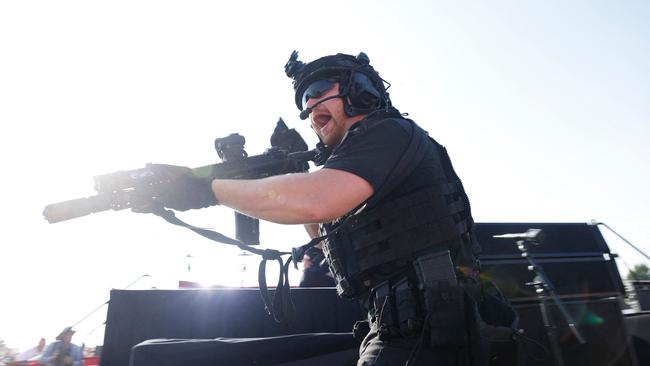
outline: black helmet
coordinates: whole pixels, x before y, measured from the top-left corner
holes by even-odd
[[[292,78],[295,95],[295,102],[298,109],[303,110],[305,92],[316,82],[323,80],[335,81],[339,83],[339,96],[343,97],[345,113],[349,116],[369,113],[377,109],[391,106],[389,95],[384,85],[384,81],[369,63],[369,57],[362,52],[355,56],[340,53],[335,55],[326,56],[306,64],[298,60],[298,51],[294,51],[285,66],[285,71],[288,77]]]

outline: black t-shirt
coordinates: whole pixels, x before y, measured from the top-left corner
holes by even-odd
[[[331,155],[323,167],[345,171],[356,175],[367,181],[374,188],[374,193],[378,193],[391,175],[410,144],[413,131],[412,122],[402,117],[392,117],[385,118],[381,116],[361,120],[352,126],[341,143],[334,149]],[[428,185],[444,182],[445,178],[440,167],[440,161],[433,142],[427,146],[425,158],[419,162],[412,162],[418,166],[408,166],[403,170],[411,173],[407,176],[398,178],[399,184],[389,192],[381,193],[388,200],[400,197],[410,192]]]
[[[423,188],[449,182],[447,175],[455,175],[449,161],[441,157],[441,146],[434,141],[427,138],[424,144],[424,154],[422,159],[406,161],[406,166],[400,166],[398,173],[394,172],[396,167],[409,148],[414,133],[425,133],[421,131],[414,131],[417,127],[414,122],[402,117],[397,113],[385,114],[380,112],[353,124],[341,143],[333,150],[331,155],[324,165],[324,168],[337,169],[357,175],[367,181],[374,188],[374,194],[370,199],[376,198],[377,205],[396,199]],[[411,268],[403,259],[373,268],[367,275],[372,277],[374,283]],[[382,186],[390,179],[397,179],[390,181],[388,190],[382,190]],[[330,227],[334,228],[341,223],[340,219],[334,221]],[[393,177],[397,173],[405,176]]]

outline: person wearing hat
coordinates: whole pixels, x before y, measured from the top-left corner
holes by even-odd
[[[479,334],[480,319],[476,305],[479,284],[477,254],[480,248],[475,237],[469,201],[445,148],[393,106],[385,82],[370,64],[369,58],[364,52],[357,55],[338,54],[323,57],[308,63],[300,62],[295,50],[285,66],[285,72],[293,81],[296,105],[303,120],[308,119],[328,156],[321,160],[322,168],[313,172],[289,174],[254,180],[208,180],[187,174],[175,190],[156,198],[163,206],[181,211],[219,204],[230,207],[249,216],[281,224],[304,224],[312,237],[324,236],[323,251],[336,282],[337,291],[341,297],[356,299],[368,310],[369,325],[355,327],[355,334],[361,342],[359,365],[401,365],[405,364],[478,365],[486,360]]]
[[[40,362],[48,366],[82,366],[82,352],[80,347],[72,343],[71,340],[75,332],[71,327],[65,327],[59,334],[54,342],[50,343],[45,350],[40,360]]]

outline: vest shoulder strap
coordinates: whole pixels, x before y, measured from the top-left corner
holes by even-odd
[[[380,187],[366,203],[366,209],[374,207],[379,201],[402,182],[407,177],[411,174],[420,163],[426,155],[427,145],[431,140],[426,131],[419,127],[411,120],[407,120],[411,125],[412,129],[410,142],[406,150],[395,167],[392,173]]]

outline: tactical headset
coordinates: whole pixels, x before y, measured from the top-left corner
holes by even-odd
[[[333,98],[342,98],[345,113],[350,117],[369,113],[381,108],[391,107],[391,103],[387,89],[384,85],[384,81],[370,65],[368,56],[362,52],[355,57],[350,55],[340,54],[326,56],[306,64],[297,60],[298,54],[295,50],[285,66],[286,75],[294,80],[295,100],[297,107],[301,110],[300,119],[306,119],[316,105]],[[339,91],[338,95],[325,98],[310,107],[304,108],[306,101],[311,98],[319,97],[331,88],[334,82],[339,82]]]

